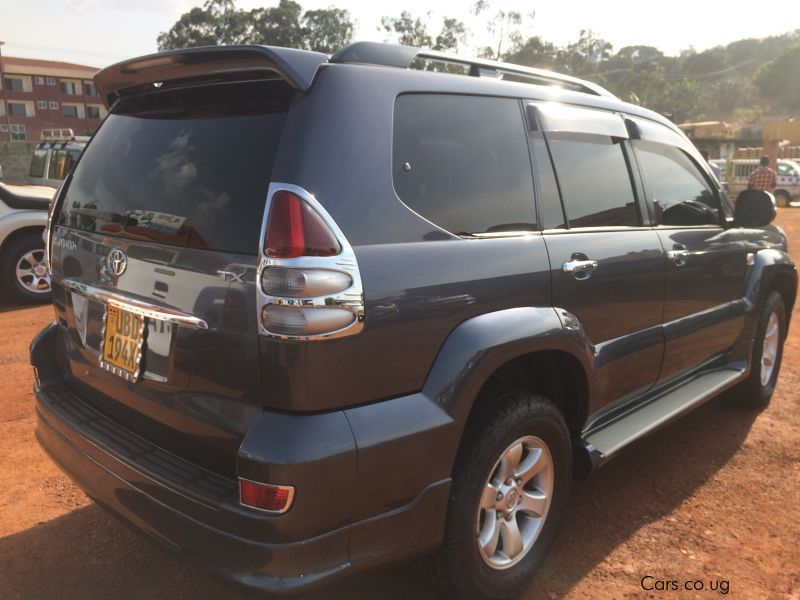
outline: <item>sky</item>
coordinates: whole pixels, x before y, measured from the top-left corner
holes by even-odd
[[[496,6],[536,15],[526,20],[524,34],[538,35],[561,46],[576,40],[582,29],[590,29],[597,35],[611,42],[616,49],[629,45],[653,45],[668,54],[676,54],[690,46],[698,51],[746,37],[763,37],[800,29],[800,10],[787,10],[787,1],[763,0],[759,2],[676,0],[658,3],[645,0],[587,1],[554,0],[521,2],[498,0]],[[0,40],[5,42],[0,51],[4,55],[67,61],[101,67],[124,59],[157,51],[156,40],[158,34],[169,29],[179,16],[205,0],[0,0]],[[356,40],[385,41],[385,32],[378,30],[381,15],[396,16],[404,9],[419,17],[430,16],[433,31],[444,15],[462,19],[473,32],[472,44],[478,48],[490,42],[484,20],[469,13],[473,2],[413,0],[389,4],[366,0],[297,0],[305,10],[333,6],[348,9],[357,22]],[[278,0],[238,0],[239,8],[276,5]]]

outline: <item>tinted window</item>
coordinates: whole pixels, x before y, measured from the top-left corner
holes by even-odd
[[[719,223],[719,202],[699,170],[685,153],[677,148],[659,143],[635,140],[633,144],[648,192],[654,203],[657,224],[672,225],[703,225]]]
[[[40,178],[44,177],[44,171],[48,150],[43,149],[41,150],[36,150],[32,158],[29,174],[30,177]]]
[[[550,156],[544,138],[540,132],[531,133],[531,146],[534,157],[537,192],[540,220],[544,229],[565,228],[564,214]]]
[[[52,150],[48,172],[48,178],[53,179],[64,179],[69,172],[71,171],[80,155],[80,151],[74,150]]]
[[[789,165],[784,163],[779,163],[777,166],[777,174],[781,176],[796,176],[797,174],[793,168]]]
[[[607,136],[565,133],[548,134],[548,140],[553,157],[569,227],[639,226],[638,211],[621,140]]]
[[[118,109],[126,112],[109,115],[95,135],[75,170],[59,219],[59,224],[87,231],[161,243],[253,254],[257,252],[261,219],[272,167],[285,118],[287,92],[276,102],[273,84],[225,86],[223,91],[204,87],[202,94],[192,90],[156,93],[150,98],[132,100]]]
[[[404,95],[397,98],[395,109],[393,169],[394,184],[398,195],[409,207],[439,226],[453,233],[486,233],[536,229],[532,177],[525,129],[519,104],[516,100],[480,97],[444,95]]]

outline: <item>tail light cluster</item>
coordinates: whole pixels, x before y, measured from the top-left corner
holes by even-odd
[[[271,184],[265,215],[264,234],[259,271],[259,316],[260,330],[263,335],[293,339],[321,339],[356,334],[363,328],[364,312],[363,291],[355,254],[344,236],[330,216],[311,194],[296,186],[283,184]]]

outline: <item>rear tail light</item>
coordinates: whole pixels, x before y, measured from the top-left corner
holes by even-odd
[[[318,214],[296,194],[285,190],[281,190],[273,194],[268,220],[264,251],[267,256],[278,258],[293,258],[303,256],[333,256],[340,253],[341,247],[334,234]]]
[[[267,267],[262,273],[262,287],[265,293],[274,296],[295,298],[321,296],[338,293],[345,290],[351,286],[353,282],[352,278],[349,274],[339,271],[324,269],[306,269],[275,267]]]
[[[291,506],[294,498],[295,490],[294,486],[284,486],[259,483],[240,478],[239,480],[240,498],[240,503],[245,506],[267,512],[278,514],[286,513]]]
[[[279,335],[300,336],[308,336],[319,335],[343,329],[355,322],[356,316],[352,311],[341,308],[310,308],[282,305],[266,305],[262,313],[262,325],[271,332]]]
[[[354,252],[335,222],[315,198],[295,185],[271,184],[268,207],[263,228],[264,238],[259,274],[259,321],[261,334],[276,337],[294,339],[319,339],[356,334],[363,328],[364,306],[361,280]]]

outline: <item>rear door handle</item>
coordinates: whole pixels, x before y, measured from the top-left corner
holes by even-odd
[[[572,260],[562,264],[562,268],[563,272],[575,274],[588,273],[598,268],[598,262],[593,260]]]

